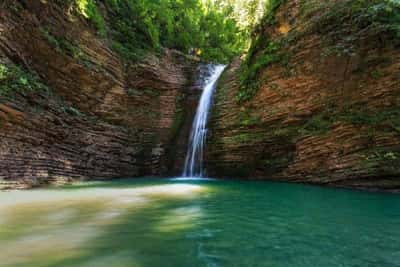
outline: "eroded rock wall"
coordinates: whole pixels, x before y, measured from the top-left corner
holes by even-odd
[[[249,65],[254,66],[263,56],[271,62],[259,70],[256,77],[259,87],[255,95],[247,101],[237,101],[241,89],[241,77],[244,63],[238,60],[232,64],[222,79],[216,95],[216,103],[210,125],[211,129],[207,150],[207,165],[209,175],[224,177],[239,177],[300,182],[371,189],[400,190],[400,45],[387,32],[374,30],[374,25],[354,26],[359,22],[350,16],[341,16],[336,5],[345,5],[353,1],[304,1],[288,0],[276,10],[274,22],[262,27],[257,34],[261,37]],[[317,3],[324,4],[323,8],[305,13],[306,8]]]
[[[0,63],[17,65],[25,71],[37,74],[41,81],[49,87],[47,91],[23,91],[15,88],[13,95],[0,95],[0,180],[8,185],[33,185],[75,179],[128,177],[167,174],[170,170],[174,160],[168,157],[179,133],[184,120],[187,93],[187,89],[192,83],[198,64],[197,60],[171,50],[165,50],[159,55],[150,55],[137,63],[127,63],[110,48],[110,40],[98,36],[82,17],[75,14],[68,5],[50,1],[28,0],[5,0],[0,3]]]

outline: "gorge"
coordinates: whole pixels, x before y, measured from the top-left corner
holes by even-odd
[[[312,183],[324,185],[379,190],[395,191],[399,189],[400,144],[399,133],[399,59],[396,17],[389,17],[398,10],[398,5],[391,1],[359,1],[351,7],[351,1],[335,1],[326,4],[310,1],[271,1],[269,10],[252,34],[254,40],[245,60],[236,58],[229,64],[216,91],[215,105],[211,117],[204,163],[210,176],[260,179]],[[149,53],[138,61],[128,61],[119,55],[117,47],[94,30],[89,15],[83,16],[74,9],[72,2],[63,4],[40,1],[26,1],[4,0],[1,5],[1,32],[0,47],[2,82],[0,110],[0,179],[3,188],[21,188],[86,179],[107,179],[124,177],[165,176],[178,176],[184,164],[192,120],[200,97],[196,84],[201,58],[166,48],[156,53]],[[112,28],[118,13],[106,2],[99,6],[105,16],[104,22],[118,39],[119,28]]]
[[[296,267],[365,266],[400,267],[400,194],[400,13],[400,4],[397,0],[81,0],[0,0],[0,267],[112,267],[263,266]]]
[[[399,79],[397,72],[400,63],[394,22],[378,20],[387,12],[395,12],[398,6],[390,1],[386,1],[392,11],[372,2],[361,2],[351,10],[349,0],[322,5],[312,1],[272,1],[270,10],[253,34],[254,41],[245,60],[236,58],[227,68],[218,87],[208,135],[204,161],[210,176],[219,177],[235,177],[313,183],[327,185],[394,191],[399,188],[400,142],[398,131]],[[177,176],[184,164],[190,129],[199,97],[195,83],[201,59],[170,49],[164,49],[157,55],[152,52],[139,61],[128,63],[116,53],[106,40],[99,37],[84,19],[68,5],[38,1],[17,1],[7,0],[2,2],[0,51],[3,77],[11,77],[3,81],[0,109],[1,133],[0,178],[4,188],[27,187],[85,179],[106,179],[124,177],[161,176]],[[7,93],[6,86],[12,86],[13,78],[19,91]],[[116,16],[107,3],[103,7],[109,16]],[[362,16],[363,12],[371,12],[369,16]],[[110,17],[103,23],[113,23]],[[352,24],[351,19],[357,19],[357,25]],[[373,25],[369,22],[379,15]]]

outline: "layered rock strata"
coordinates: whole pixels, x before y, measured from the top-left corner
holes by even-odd
[[[216,95],[216,106],[210,123],[211,131],[208,143],[207,163],[209,175],[221,177],[238,177],[311,183],[327,185],[369,189],[400,190],[400,184],[400,45],[387,32],[374,30],[374,24],[356,27],[355,17],[340,15],[342,11],[347,14],[349,9],[340,10],[338,5],[345,7],[353,1],[332,1],[322,8],[307,12],[305,4],[316,1],[303,1],[287,0],[276,11],[273,22],[261,27],[257,33],[259,40],[248,63],[252,68],[257,64],[265,64],[258,72],[255,80],[260,87],[248,101],[240,101],[240,93],[244,91],[241,77],[245,63],[238,60],[232,64],[222,79]],[[259,63],[263,59],[270,63]]]
[[[159,55],[149,55],[139,62],[126,62],[110,48],[110,40],[100,38],[85,20],[70,10],[69,6],[50,1],[26,0],[22,1],[6,0],[0,4],[0,59],[2,66],[17,66],[25,72],[36,76],[47,86],[46,90],[24,90],[17,88],[10,94],[0,94],[0,179],[5,186],[33,186],[47,183],[80,179],[99,179],[156,175],[165,175],[171,171],[174,159],[169,158],[174,147],[178,135],[186,136],[180,130],[184,121],[187,93],[197,70],[198,60],[172,50],[165,50]]]

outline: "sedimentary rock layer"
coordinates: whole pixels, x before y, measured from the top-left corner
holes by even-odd
[[[27,92],[16,89],[12,96],[0,96],[0,180],[8,184],[35,185],[63,180],[94,178],[109,178],[167,174],[174,163],[168,156],[175,143],[180,130],[185,113],[187,89],[191,84],[198,63],[196,59],[188,57],[172,50],[165,50],[159,55],[149,55],[135,63],[125,61],[110,48],[110,40],[99,37],[83,18],[74,13],[68,5],[62,5],[52,1],[26,0],[22,1],[6,0],[0,3],[0,63],[17,65],[25,71],[37,74],[42,82],[48,86],[48,92],[37,91]]]
[[[357,28],[353,18],[340,15],[338,5],[344,6],[352,1],[332,1],[321,8],[306,13],[304,4],[311,1],[292,1],[288,0],[277,9],[274,20],[260,28],[257,33],[259,40],[249,64],[253,68],[263,58],[271,61],[258,71],[256,78],[259,87],[254,96],[247,101],[238,102],[244,63],[239,60],[233,63],[223,77],[217,90],[216,105],[210,125],[211,133],[208,143],[207,163],[209,175],[222,177],[240,177],[301,182],[372,189],[399,190],[400,186],[400,85],[400,45],[383,31],[374,31],[373,25]]]

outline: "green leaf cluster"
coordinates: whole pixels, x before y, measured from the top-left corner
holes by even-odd
[[[250,100],[255,94],[257,92],[260,85],[260,81],[258,79],[258,75],[261,70],[271,64],[282,60],[282,54],[278,53],[281,47],[279,43],[271,41],[267,41],[266,47],[254,57],[254,61],[246,60],[242,66],[240,78],[240,89],[237,95],[237,101],[242,102]]]
[[[81,0],[75,0],[76,9],[95,26],[101,36],[106,36],[110,38],[112,48],[118,52],[127,60],[137,60],[143,57],[148,51],[159,52],[162,47],[171,48],[187,53],[195,54],[205,60],[225,63],[242,52],[246,45],[247,40],[245,31],[238,26],[238,22],[232,14],[234,11],[228,6],[221,5],[218,1],[194,0]]]
[[[96,0],[75,0],[75,2],[79,12],[86,18],[90,21],[97,30],[100,36],[105,36],[106,32],[106,26],[105,21],[102,14],[101,13],[96,4]]]
[[[27,71],[16,65],[10,64],[5,64],[0,62],[0,97],[13,97],[17,93],[42,92],[48,92],[48,87],[41,82],[38,76],[28,71]]]
[[[279,62],[285,58],[284,54],[280,53],[281,47],[280,41],[272,40],[267,34],[264,33],[258,34],[252,39],[251,45],[241,68],[240,77],[240,87],[236,99],[239,102],[244,102],[250,100],[256,93],[260,87],[259,74],[262,69],[274,63]],[[275,23],[275,13],[279,6],[284,3],[285,0],[269,0],[266,4],[266,12],[256,28],[254,32],[261,32],[263,28],[274,23]]]

